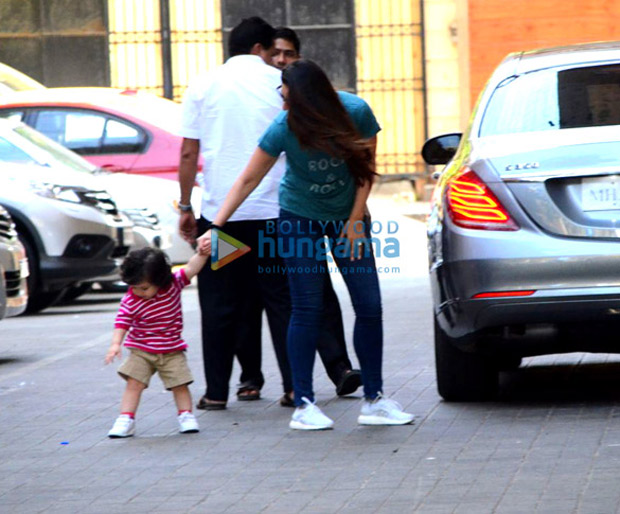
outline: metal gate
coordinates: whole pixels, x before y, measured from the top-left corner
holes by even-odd
[[[316,61],[325,69],[337,87],[355,91],[370,103],[383,129],[379,136],[377,163],[379,173],[393,177],[425,177],[426,170],[418,152],[426,137],[426,126],[422,11],[421,0],[321,0],[168,0],[108,0],[111,82],[113,86],[146,89],[179,101],[192,77],[223,63],[225,52],[223,47],[228,31],[243,17],[259,15],[275,26],[285,25],[297,30],[302,41],[302,55]]]

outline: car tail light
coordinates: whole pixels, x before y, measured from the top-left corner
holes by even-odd
[[[446,193],[448,211],[452,220],[456,225],[467,228],[486,230],[518,230],[519,227],[489,188],[470,168],[464,168],[461,173],[448,181]]]
[[[521,297],[534,295],[533,294],[537,291],[533,290],[518,290],[516,291],[505,291],[489,292],[479,293],[472,296],[473,299],[488,298],[513,297]]]

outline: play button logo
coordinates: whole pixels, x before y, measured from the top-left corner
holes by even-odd
[[[213,270],[217,270],[236,259],[249,252],[251,248],[243,243],[219,230],[214,228],[212,229],[211,244],[211,267]]]

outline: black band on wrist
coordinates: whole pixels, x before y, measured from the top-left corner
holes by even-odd
[[[222,227],[213,223],[210,223],[209,225],[209,229],[213,229],[222,230]]]

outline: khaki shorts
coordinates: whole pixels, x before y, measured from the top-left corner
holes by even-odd
[[[148,387],[150,379],[155,372],[158,372],[159,376],[167,390],[182,385],[187,385],[193,383],[193,378],[190,370],[187,364],[186,356],[184,351],[179,351],[168,353],[150,353],[134,348],[130,348],[130,354],[121,365],[118,370],[119,375],[125,379],[132,378],[144,384]]]

